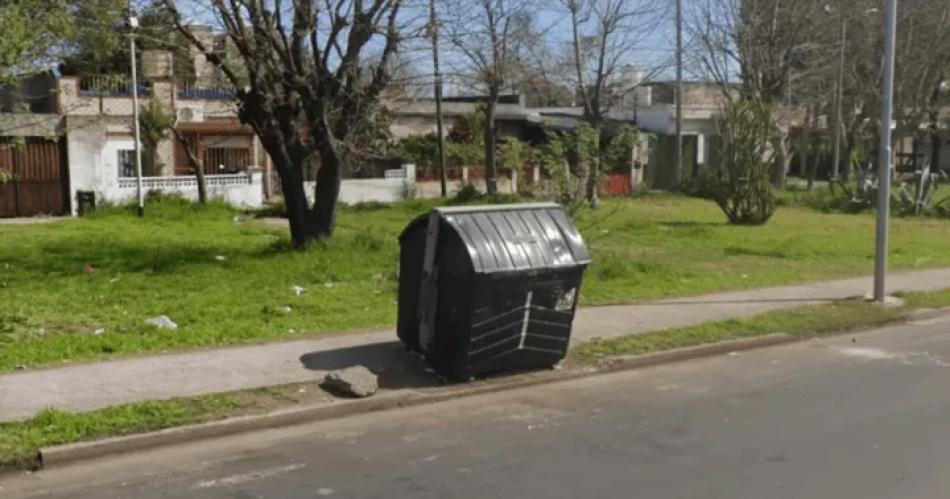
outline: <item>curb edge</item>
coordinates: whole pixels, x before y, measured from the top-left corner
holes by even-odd
[[[111,455],[145,450],[200,440],[223,437],[254,431],[299,425],[407,407],[411,407],[529,387],[574,380],[595,376],[718,355],[734,351],[748,350],[790,343],[801,339],[784,333],[778,333],[759,337],[745,338],[607,360],[593,368],[559,371],[545,371],[522,374],[513,379],[491,379],[478,382],[474,385],[454,385],[435,393],[418,393],[401,394],[351,401],[329,405],[317,405],[238,417],[165,429],[153,432],[128,435],[41,448],[39,452],[41,467],[60,466]]]

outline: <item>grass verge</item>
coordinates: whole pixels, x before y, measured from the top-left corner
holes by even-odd
[[[93,439],[154,431],[172,427],[205,422],[305,404],[327,402],[329,395],[314,382],[268,387],[223,394],[130,404],[84,413],[47,410],[27,421],[0,424],[0,469],[30,469],[39,466],[38,457],[39,448]],[[616,356],[633,355],[777,333],[786,333],[802,338],[893,323],[906,318],[915,309],[950,307],[950,289],[931,293],[911,293],[901,296],[906,301],[902,307],[884,307],[858,300],[849,300],[827,305],[808,306],[762,314],[748,318],[716,322],[690,327],[596,341],[582,345],[572,350],[568,365],[587,364]]]
[[[124,435],[151,432],[173,427],[201,423],[239,416],[266,412],[279,408],[327,401],[329,396],[315,383],[302,383],[261,388],[230,393],[143,402],[110,407],[90,412],[80,413],[49,409],[26,421],[0,423],[0,470],[35,469],[39,467],[38,452],[44,447]]]
[[[738,339],[782,333],[801,338],[819,336],[844,331],[878,326],[903,320],[913,311],[928,308],[938,308],[950,306],[950,290],[927,293],[908,293],[901,296],[905,303],[898,307],[886,307],[860,300],[846,300],[826,305],[806,306],[769,312],[746,318],[727,320],[643,334],[596,340],[577,347],[571,353],[571,361],[579,363],[588,363],[611,357],[642,354]]]

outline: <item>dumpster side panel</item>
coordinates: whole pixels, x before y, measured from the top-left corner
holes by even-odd
[[[463,380],[470,378],[467,361],[471,323],[474,286],[472,280],[473,274],[471,261],[466,246],[456,232],[443,227],[439,235],[439,249],[436,262],[438,294],[435,318],[435,334],[427,353],[428,362],[439,372],[450,379]]]
[[[419,351],[419,319],[418,314],[426,234],[425,225],[420,223],[414,223],[400,237],[400,252],[398,301],[397,318],[397,335],[409,350]]]

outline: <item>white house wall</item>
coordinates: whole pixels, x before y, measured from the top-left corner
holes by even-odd
[[[68,123],[67,144],[70,185],[70,211],[75,215],[77,211],[77,196],[79,191],[90,191],[95,193],[97,203],[122,203],[135,201],[136,196],[135,183],[129,179],[120,179],[118,172],[118,150],[134,149],[134,139],[130,136],[119,136],[107,134],[107,129],[114,126],[91,120],[70,119]],[[208,196],[212,198],[221,198],[234,205],[246,207],[260,207],[263,203],[262,175],[258,173],[235,175],[215,175],[207,177]],[[145,177],[144,182],[144,191],[157,190],[170,194],[179,194],[189,199],[197,200],[197,184],[194,177]]]
[[[69,203],[70,211],[74,216],[77,212],[77,192],[82,191],[91,191],[97,193],[97,197],[103,189],[103,182],[101,178],[103,155],[103,151],[106,141],[106,132],[104,126],[75,119],[67,118],[67,142],[69,185]]]

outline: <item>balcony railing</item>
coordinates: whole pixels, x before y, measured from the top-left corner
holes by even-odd
[[[116,97],[132,96],[132,85],[129,77],[122,75],[96,75],[81,78],[79,84],[79,93],[83,96]],[[150,85],[146,82],[140,81],[137,86],[139,96],[148,96],[150,91]]]
[[[178,97],[184,99],[224,100],[234,99],[236,93],[235,88],[230,86],[226,86],[204,85],[194,81],[186,81],[178,81]]]

